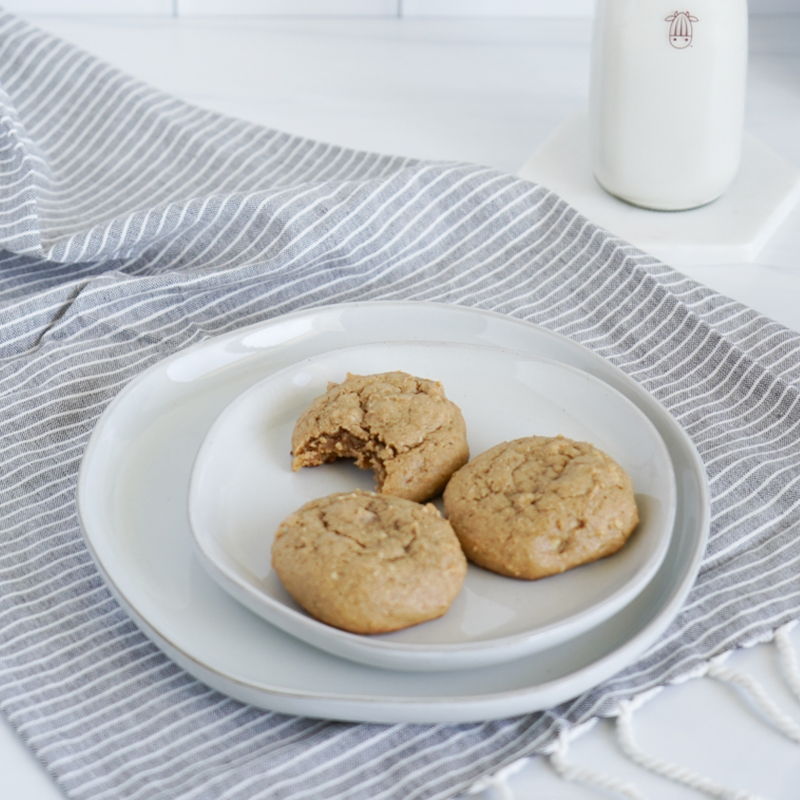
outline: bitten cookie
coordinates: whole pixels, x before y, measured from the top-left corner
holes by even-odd
[[[399,372],[362,376],[349,374],[342,384],[331,383],[324,394],[316,398],[296,423],[292,437],[293,471],[308,466],[315,466],[341,458],[354,458],[358,467],[374,470],[378,492],[421,502],[440,492],[454,471],[467,462],[469,456],[464,419],[458,407],[446,398],[441,384]]]
[[[445,511],[469,560],[494,572],[517,578],[535,579],[558,573],[612,554],[621,548],[639,521],[631,480],[625,471],[607,455],[590,444],[560,437],[531,437],[503,443],[481,454],[454,475],[444,493]]]
[[[460,590],[466,574],[467,562],[452,528],[433,505],[423,505],[399,498],[361,491],[332,495],[309,502],[282,522],[276,534],[272,549],[272,564],[288,592],[311,616],[338,628],[360,634],[373,634],[393,631],[439,617],[445,613]]]

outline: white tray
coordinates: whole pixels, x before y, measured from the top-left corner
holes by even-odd
[[[101,417],[87,447],[78,482],[78,510],[88,545],[111,590],[143,631],[179,664],[202,681],[238,699],[281,712],[319,717],[380,722],[467,721],[511,716],[549,707],[582,693],[628,665],[653,644],[679,610],[695,578],[706,543],[709,511],[705,473],[694,447],[672,417],[631,379],[592,352],[544,329],[500,315],[449,305],[375,302],[313,309],[236,331],[192,347],[153,366],[125,388]],[[270,373],[314,355],[346,346],[407,339],[488,345],[526,352],[576,367],[608,383],[635,403],[653,423],[667,446],[677,478],[677,516],[668,552],[654,579],[633,602],[602,624],[581,635],[531,656],[485,668],[436,673],[389,671],[357,664],[325,653],[276,629],[235,601],[210,579],[194,554],[187,512],[189,479],[194,459],[213,421],[230,401]]]

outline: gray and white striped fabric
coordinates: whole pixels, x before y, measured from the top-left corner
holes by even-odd
[[[692,674],[712,656],[764,637],[800,614],[800,336],[705,288],[594,226],[548,190],[489,169],[458,163],[426,163],[341,149],[221,116],[165,96],[13,17],[0,16],[0,248],[0,449],[2,453],[0,569],[0,701],[4,713],[70,797],[129,799],[240,798],[447,798],[501,766],[551,744],[557,729],[613,712],[619,700]],[[708,470],[713,497],[713,533],[700,577],[685,607],[666,634],[639,662],[598,688],[549,712],[482,724],[381,726],[322,722],[263,712],[219,695],[183,672],[142,635],[105,589],[82,539],[75,512],[75,480],[82,453],[95,421],[116,393],[139,372],[175,351],[213,335],[304,307],[358,299],[440,301],[494,310],[541,324],[588,346],[626,371],[662,402],[696,442]]]

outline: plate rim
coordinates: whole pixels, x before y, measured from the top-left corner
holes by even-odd
[[[438,671],[469,668],[501,663],[535,653],[583,633],[608,619],[637,597],[655,575],[665,558],[674,530],[677,505],[676,477],[669,450],[653,422],[635,403],[614,387],[585,371],[554,359],[510,348],[462,342],[393,340],[371,342],[334,348],[289,364],[256,382],[237,395],[223,408],[206,433],[191,468],[188,501],[188,519],[196,554],[211,578],[225,591],[262,618],[293,636],[333,654],[372,666],[412,671]],[[206,540],[215,540],[198,517],[199,472],[208,457],[208,451],[225,423],[242,403],[282,373],[302,369],[303,365],[351,350],[392,346],[424,348],[468,348],[549,365],[600,386],[631,412],[647,427],[662,459],[667,462],[666,521],[667,534],[660,535],[658,545],[637,572],[599,602],[574,612],[569,617],[534,630],[473,642],[434,644],[389,641],[342,631],[325,624],[304,613],[288,607],[254,587],[232,569],[218,563]],[[263,604],[274,610],[274,615],[258,610]]]
[[[106,570],[99,552],[87,529],[81,501],[86,490],[88,454],[99,446],[93,430],[81,461],[76,488],[78,521],[92,559],[118,602],[150,639],[190,674],[223,693],[259,707],[285,713],[358,722],[394,723],[403,722],[468,722],[507,717],[547,708],[599,685],[643,653],[661,635],[678,612],[697,576],[709,535],[710,509],[708,479],[697,449],[686,433],[663,406],[620,368],[582,344],[535,323],[498,312],[457,304],[417,301],[376,300],[310,306],[226,331],[170,354],[133,377],[110,402],[95,424],[95,431],[111,417],[126,395],[144,383],[153,373],[214,343],[229,342],[260,329],[309,315],[393,306],[399,309],[425,309],[446,314],[460,314],[494,320],[506,326],[524,328],[598,362],[635,395],[661,409],[664,419],[678,438],[695,467],[699,497],[697,529],[692,554],[684,572],[653,619],[618,646],[589,664],[556,679],[508,690],[443,697],[362,695],[314,690],[299,691],[270,684],[244,680],[207,665],[175,643],[144,619]],[[321,700],[326,708],[316,707]]]

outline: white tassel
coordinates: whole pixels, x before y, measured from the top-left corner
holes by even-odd
[[[779,652],[781,665],[784,676],[789,686],[796,698],[800,701],[800,672],[789,634],[790,630],[795,627],[795,623],[789,623],[776,631],[774,639]]]
[[[622,702],[617,720],[617,729],[620,745],[625,754],[633,761],[644,768],[669,779],[700,791],[719,800],[762,800],[757,795],[744,791],[729,789],[716,783],[712,780],[687,769],[650,755],[639,749],[634,740],[632,725],[632,711],[629,703]]]
[[[526,757],[513,762],[499,770],[493,775],[487,776],[474,783],[467,792],[467,794],[476,794],[491,789],[495,793],[497,800],[515,800],[515,795],[508,781],[509,777],[524,767],[530,759]]]
[[[568,748],[566,736],[561,733],[556,750],[550,756],[550,763],[558,774],[565,780],[583,783],[598,788],[614,792],[631,800],[647,800],[646,796],[634,785],[621,779],[571,764],[566,759]]]
[[[493,790],[496,796],[497,800],[515,800],[514,794],[505,777],[492,776],[492,777],[486,780],[486,786],[483,788],[489,788]]]
[[[737,685],[746,690],[761,711],[782,733],[795,742],[800,743],[800,728],[794,720],[784,713],[780,709],[756,680],[741,672],[725,667],[720,664],[710,663],[707,675],[722,681]]]

